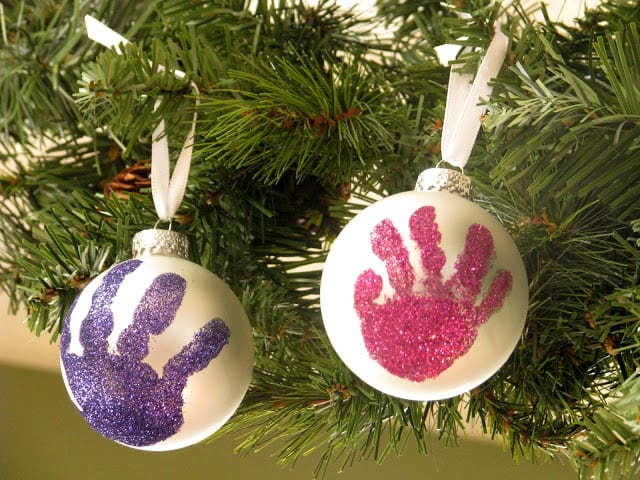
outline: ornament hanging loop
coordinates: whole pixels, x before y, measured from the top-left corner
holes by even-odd
[[[480,103],[490,97],[493,87],[490,83],[491,79],[497,76],[506,56],[509,40],[501,31],[497,21],[494,26],[495,33],[474,79],[473,75],[460,73],[460,67],[455,65],[451,67],[442,132],[442,161],[462,169],[468,161],[479,130],[486,107]]]
[[[471,181],[464,173],[464,167],[468,161],[479,130],[486,107],[480,103],[489,98],[493,88],[490,83],[491,79],[497,76],[506,55],[509,39],[500,31],[499,23],[495,22],[495,34],[482,61],[476,76],[460,73],[460,66],[455,65],[451,66],[441,140],[442,158],[434,168],[427,169],[419,175],[415,189],[421,191],[447,191],[458,195],[468,200],[472,199]],[[459,171],[439,167],[443,163],[458,167]]]
[[[444,163],[448,163],[443,160],[441,158],[441,160],[437,162],[436,166],[434,168],[438,169],[441,168],[445,168],[441,166]],[[464,174],[464,167],[460,166],[459,169],[461,174]]]
[[[171,231],[172,229],[172,219],[165,220],[159,218],[155,223],[153,228],[154,230],[158,230],[159,229],[158,227],[160,224],[161,223],[165,221],[168,223],[168,228],[167,226],[166,230]]]
[[[197,118],[197,108],[199,104],[199,90],[193,80],[190,84],[196,95],[194,114],[189,132],[181,150],[172,174],[170,172],[170,161],[169,148],[164,121],[162,118],[152,133],[151,187],[154,204],[159,221],[171,221],[181,203],[185,193],[190,169]],[[85,18],[88,36],[98,43],[109,48],[115,48],[117,53],[121,53],[119,44],[128,44],[128,40],[106,26],[88,14]],[[172,72],[176,78],[182,79],[187,75],[178,69]],[[154,104],[154,112],[161,105],[161,97]],[[157,70],[164,71],[165,67],[160,65]]]
[[[195,110],[188,135],[182,148],[172,174],[170,174],[170,166],[169,149],[164,120],[160,120],[152,135],[151,187],[154,204],[159,220],[171,221],[184,197],[190,169],[197,118],[197,110]],[[190,82],[197,95],[199,92],[195,83]],[[157,99],[154,110],[160,105],[161,100]],[[196,96],[196,108],[199,104],[199,100]]]

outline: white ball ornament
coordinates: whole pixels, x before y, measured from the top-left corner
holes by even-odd
[[[416,190],[392,195],[366,208],[345,227],[332,246],[324,267],[321,286],[321,311],[327,334],[335,350],[348,367],[365,382],[383,392],[401,398],[424,401],[448,398],[468,391],[491,377],[508,358],[521,336],[528,308],[528,282],[522,259],[512,238],[500,222],[476,204],[466,199],[470,190],[469,178],[455,171],[443,169],[429,169],[420,176]]]
[[[64,382],[71,399],[90,426],[105,437],[127,446],[150,451],[161,451],[179,449],[206,439],[228,420],[242,401],[252,375],[253,353],[251,327],[240,301],[222,280],[204,268],[186,259],[186,238],[176,232],[152,229],[140,232],[134,239],[134,258],[115,265],[92,281],[77,298],[66,317],[61,337],[61,363]]]

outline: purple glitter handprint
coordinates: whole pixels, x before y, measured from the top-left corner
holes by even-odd
[[[130,260],[119,264],[106,273],[101,284],[93,294],[90,308],[80,327],[79,340],[84,350],[81,356],[69,352],[70,340],[70,318],[66,319],[61,338],[61,354],[68,384],[86,420],[96,431],[113,440],[137,447],[152,445],[168,438],[179,431],[184,422],[182,409],[184,401],[182,393],[190,376],[207,367],[229,341],[230,330],[220,318],[212,320],[199,329],[185,346],[165,364],[160,377],[150,365],[143,362],[149,351],[150,335],[157,335],[165,331],[175,318],[186,291],[186,281],[179,275],[172,273],[159,274],[145,292],[136,309],[131,323],[120,335],[117,342],[117,353],[110,352],[107,338],[114,329],[114,319],[111,307],[122,281],[142,264],[141,260]]]
[[[439,246],[441,235],[435,220],[435,207],[425,206],[417,209],[410,217],[409,226],[411,238],[419,248],[424,277],[417,281],[409,257],[409,253],[399,232],[389,219],[382,220],[371,231],[371,244],[374,254],[383,261],[394,293],[390,298],[379,300],[383,286],[381,277],[370,268],[361,273],[356,280],[354,294],[354,307],[361,321],[361,332],[369,355],[388,371],[401,378],[418,382],[437,377],[468,351],[475,342],[478,327],[487,321],[494,312],[502,307],[506,295],[512,284],[511,271],[498,270],[484,296],[477,302],[491,260],[495,255],[493,236],[487,228],[479,224],[473,224],[468,228],[464,248],[454,265],[454,274],[445,281],[441,273],[446,261],[446,256]]]

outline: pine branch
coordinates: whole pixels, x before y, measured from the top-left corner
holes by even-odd
[[[634,478],[640,471],[637,460],[640,449],[640,423],[638,419],[638,402],[640,398],[640,388],[638,384],[638,376],[637,371],[613,392],[606,406],[597,410],[592,417],[584,421],[585,432],[574,439],[571,457],[581,478],[593,478],[597,480],[611,478]]]
[[[276,58],[258,64],[255,73],[233,71],[229,73],[230,79],[243,87],[230,93],[230,98],[209,97],[201,105],[205,116],[211,120],[203,122],[204,138],[203,153],[231,168],[248,169],[257,181],[264,183],[277,182],[287,170],[292,170],[298,178],[333,171],[335,183],[349,181],[364,165],[356,170],[355,165],[369,163],[366,159],[376,155],[376,149],[390,145],[390,134],[371,110],[381,103],[385,95],[375,90],[371,91],[371,79],[356,63],[346,65],[339,71],[326,72],[299,57],[295,64]],[[363,151],[366,145],[370,145],[371,151]]]
[[[548,42],[541,42],[551,60],[556,64],[538,72],[540,78],[532,78],[531,72],[515,64],[512,71],[520,85],[516,86],[512,79],[506,79],[501,90],[505,102],[498,115],[490,115],[487,126],[497,129],[496,138],[509,138],[501,146],[495,145],[502,159],[493,169],[492,174],[498,182],[509,176],[509,182],[524,180],[530,184],[529,193],[535,196],[551,191],[558,198],[576,195],[580,198],[595,196],[610,207],[620,219],[632,218],[635,210],[633,199],[640,193],[635,159],[638,154],[638,115],[636,99],[640,56],[637,48],[631,44],[638,38],[637,26],[631,23],[621,32],[608,34],[609,49],[602,37],[596,41],[595,55],[588,55],[593,79],[587,79],[565,62],[558,51]],[[540,41],[544,38],[535,34]]]
[[[76,137],[83,134],[80,115],[72,97],[84,63],[95,54],[96,48],[80,27],[84,15],[88,13],[109,18],[112,26],[120,31],[127,32],[123,26],[130,18],[123,18],[123,11],[116,1],[102,1],[97,8],[94,1],[83,0],[43,1],[19,0],[3,7],[1,20],[4,34],[0,51],[0,136],[15,138],[20,143],[26,143],[31,135],[39,135],[63,130]],[[141,23],[148,17],[152,2],[138,2],[126,12]]]
[[[344,467],[354,462],[369,458],[381,461],[392,452],[399,453],[410,436],[421,451],[426,451],[427,418],[436,418],[433,423],[443,430],[443,435],[461,423],[457,399],[439,402],[437,410],[435,405],[403,401],[381,394],[362,383],[337,359],[324,334],[305,318],[299,317],[299,310],[286,305],[286,294],[264,283],[246,290],[243,301],[255,322],[255,328],[258,351],[254,382],[245,403],[231,421],[219,433],[235,432],[244,438],[238,448],[238,452],[249,452],[271,448],[281,464],[293,464],[301,457],[314,450],[324,452],[315,474],[321,475],[331,462],[337,461]],[[271,311],[280,318],[278,330],[274,331]]]

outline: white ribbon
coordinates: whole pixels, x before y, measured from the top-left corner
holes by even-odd
[[[505,58],[509,41],[496,23],[494,36],[487,50],[486,54],[474,79],[472,74],[463,74],[458,71],[460,67],[455,65],[451,67],[442,131],[441,147],[443,161],[463,169],[469,158],[482,122],[482,117],[487,107],[480,104],[482,100],[490,97],[493,88],[489,83],[491,79],[497,76]]]
[[[188,179],[192,155],[197,117],[198,113],[194,112],[191,128],[180,153],[172,174],[170,174],[170,164],[169,149],[164,120],[161,120],[152,133],[151,188],[155,209],[160,220],[170,221],[175,214],[184,196]],[[85,21],[89,38],[106,47],[115,48],[117,53],[120,53],[119,44],[127,44],[129,41],[93,17],[86,15]],[[185,77],[185,72],[177,70],[173,72],[176,77],[181,79]],[[195,83],[191,82],[193,88],[197,94],[199,92]],[[154,106],[154,111],[158,108],[160,101],[159,99]],[[196,99],[196,107],[200,101]],[[158,68],[164,70],[163,65]]]

